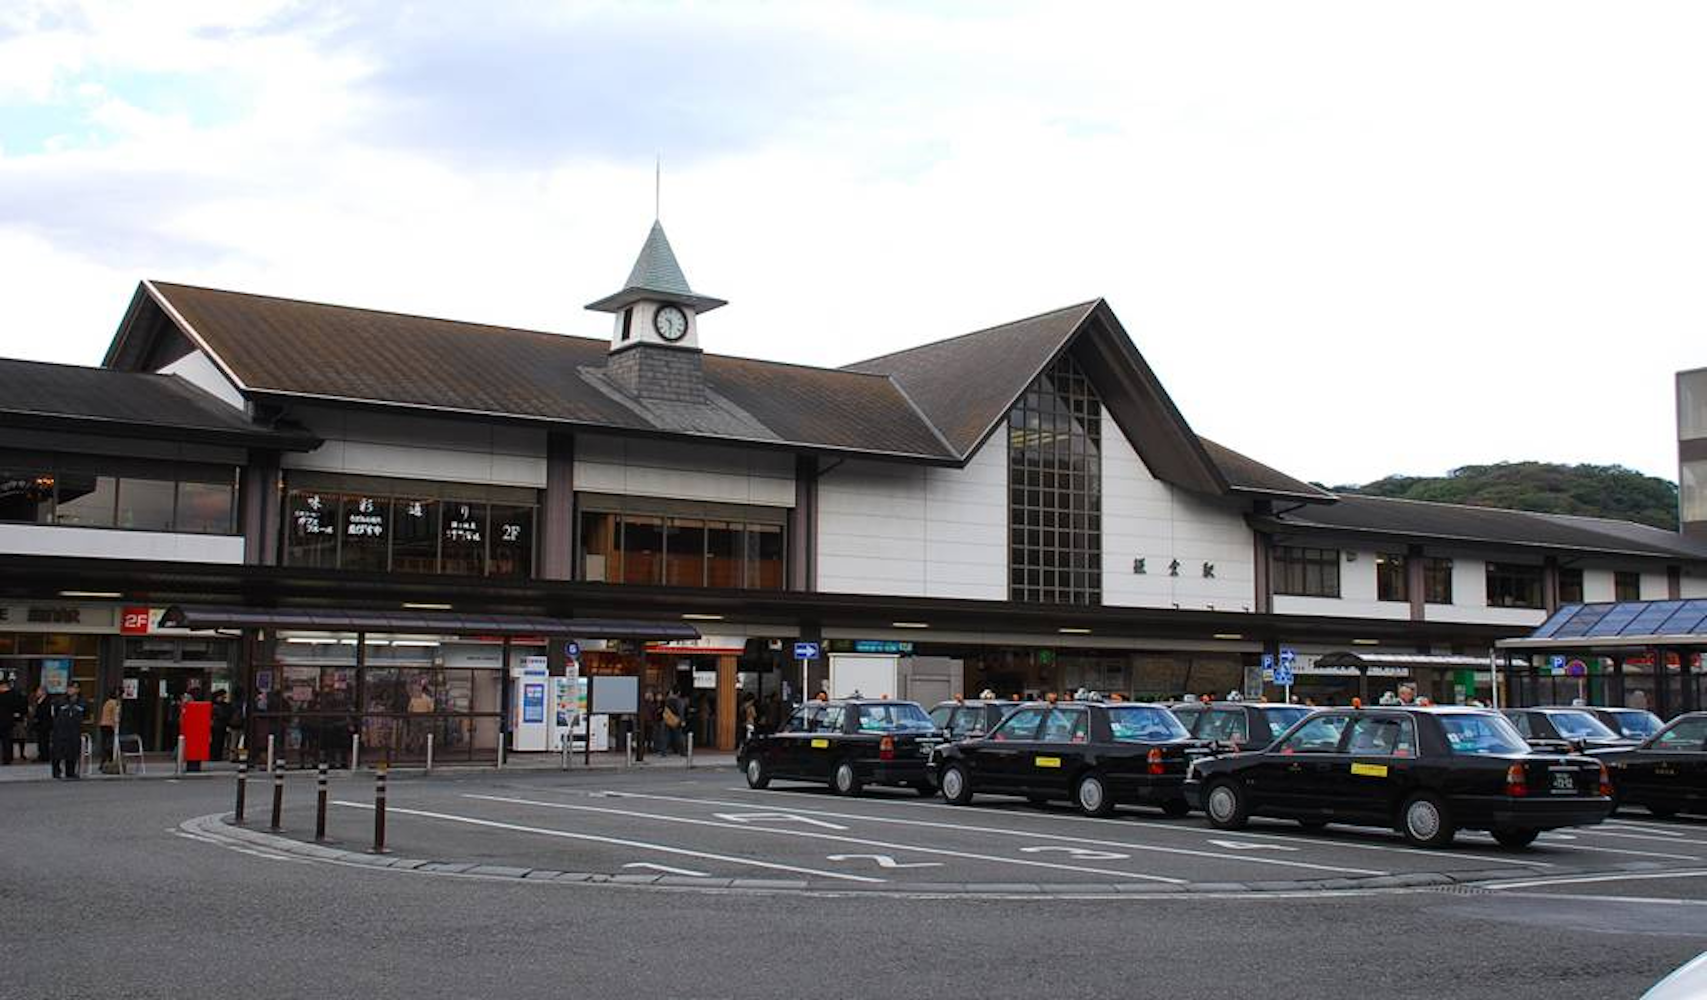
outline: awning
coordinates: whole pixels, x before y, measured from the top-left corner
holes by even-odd
[[[681,622],[580,618],[565,619],[533,616],[489,615],[446,612],[303,608],[256,608],[232,606],[198,606],[173,605],[163,613],[160,627],[203,630],[257,628],[292,629],[317,631],[498,636],[558,636],[577,639],[692,640],[701,637],[697,628]]]
[[[1528,637],[1498,640],[1495,645],[1503,649],[1568,650],[1623,647],[1707,647],[1707,598],[1564,605]]]
[[[1350,667],[1361,669],[1368,667],[1387,666],[1419,667],[1438,669],[1487,669],[1490,663],[1489,658],[1458,654],[1386,653],[1364,653],[1336,652],[1316,658],[1313,666],[1339,668]],[[1500,666],[1510,666],[1509,658],[1501,658]]]

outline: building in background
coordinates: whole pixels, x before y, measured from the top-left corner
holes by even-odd
[[[1679,460],[1679,519],[1682,532],[1692,538],[1707,539],[1707,367],[1677,373],[1678,456]]]

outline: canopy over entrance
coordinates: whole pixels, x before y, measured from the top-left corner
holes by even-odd
[[[1580,677],[1598,670],[1601,661],[1611,664],[1604,697],[1607,702],[1629,705],[1625,690],[1640,682],[1644,695],[1639,707],[1651,709],[1663,717],[1699,709],[1704,701],[1700,671],[1695,668],[1696,653],[1707,649],[1707,598],[1574,604],[1563,606],[1527,637],[1497,640],[1495,646],[1512,653],[1550,654],[1533,658],[1529,671],[1530,685],[1557,674],[1562,661]]]
[[[445,612],[302,608],[262,608],[176,605],[168,608],[161,620],[161,627],[204,630],[223,629],[268,628],[322,631],[497,636],[560,636],[590,639],[671,640],[694,640],[700,637],[698,629],[685,623],[638,620],[463,614]]]

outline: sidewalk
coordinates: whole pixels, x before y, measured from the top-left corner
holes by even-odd
[[[173,755],[152,753],[145,756],[146,771],[121,775],[100,774],[98,764],[92,773],[83,774],[83,779],[96,781],[177,778],[189,779],[235,775],[239,765],[226,762],[204,762],[200,772],[174,773]],[[593,753],[590,766],[582,754],[574,754],[568,773],[586,770],[670,770],[687,768],[687,759],[680,756],[650,756],[629,766],[621,753]],[[562,756],[558,752],[508,754],[502,771],[562,771]],[[0,784],[53,780],[49,764],[29,760],[0,768]],[[494,761],[480,762],[435,763],[432,773],[464,773],[499,770]],[[693,768],[735,767],[734,753],[709,751],[693,755]],[[396,774],[423,774],[426,770],[421,762],[405,762],[392,765],[389,771]],[[285,771],[295,774],[313,774],[315,767],[299,768],[292,762],[285,762]],[[251,775],[265,773],[265,761],[251,762]],[[360,773],[372,773],[374,762],[363,759]],[[348,768],[331,769],[333,775],[350,773]]]

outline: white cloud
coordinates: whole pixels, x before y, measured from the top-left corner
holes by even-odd
[[[1099,295],[1107,296],[1195,428],[1297,475],[1339,483],[1503,458],[1619,462],[1674,476],[1671,372],[1697,365],[1707,221],[1707,138],[1697,129],[1707,73],[1693,49],[1707,15],[1688,5],[1474,4],[1018,5],[979,9],[844,5],[524,7],[488,15],[446,6],[400,33],[387,8],[217,4],[81,7],[31,31],[0,22],[0,108],[64,108],[66,148],[20,148],[0,115],[0,248],[13,316],[5,354],[94,362],[136,280],[146,276],[602,336],[606,321],[579,308],[621,281],[649,221],[652,149],[665,154],[664,219],[691,280],[733,304],[705,321],[712,350],[835,365]],[[585,55],[591,38],[602,49],[671,54],[675,64],[606,58],[578,69],[550,63]],[[595,93],[518,93],[587,80],[613,74]],[[446,72],[411,103],[408,81]],[[184,79],[206,83],[186,104]]]

